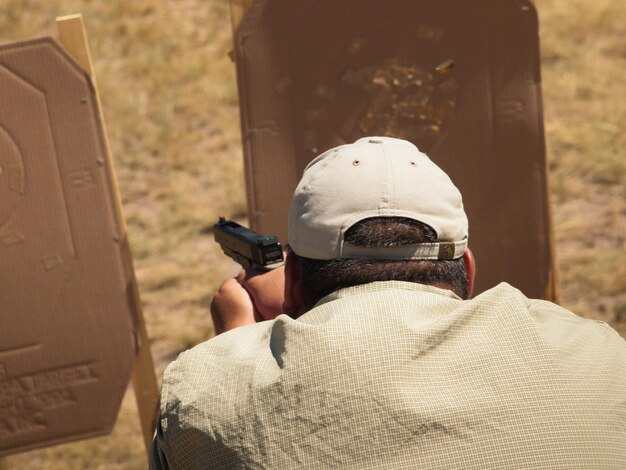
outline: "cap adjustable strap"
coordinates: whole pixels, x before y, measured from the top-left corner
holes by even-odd
[[[461,257],[467,246],[467,239],[455,242],[432,242],[390,247],[365,247],[344,243],[339,258],[366,259],[389,260],[448,260],[457,259]]]

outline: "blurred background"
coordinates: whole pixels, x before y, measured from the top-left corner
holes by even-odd
[[[207,230],[221,214],[246,224],[246,205],[235,67],[228,54],[233,49],[228,0],[2,0],[0,7],[0,43],[48,35],[56,37],[55,17],[80,12],[85,20],[116,169],[152,351],[160,380],[164,369],[179,353],[214,335],[208,305],[221,280],[237,271],[237,266],[224,256]],[[536,0],[540,21],[545,124],[562,305],[582,316],[607,321],[626,338],[626,79],[626,3],[622,0]],[[146,469],[146,458],[132,389],[129,385],[114,432],[109,436],[52,447],[4,458],[0,464],[3,469]]]

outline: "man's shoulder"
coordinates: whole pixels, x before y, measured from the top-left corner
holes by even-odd
[[[594,351],[601,351],[601,355],[616,358],[626,359],[626,341],[606,322],[594,319],[585,318],[555,303],[545,300],[528,298],[518,289],[508,284],[503,282],[479,295],[470,301],[478,312],[488,311],[491,315],[525,323],[529,328],[526,332],[525,342],[532,336],[546,347],[569,351],[572,356],[583,356],[596,357]]]
[[[264,363],[269,350],[268,345],[275,320],[271,320],[237,328],[221,334],[206,341],[180,354],[177,359],[168,365],[164,374],[164,381],[163,385],[164,393],[173,388],[177,389],[178,393],[187,389],[192,390],[195,382],[217,379],[221,377],[231,379],[233,369],[237,369],[237,376],[243,376],[246,370],[257,367],[259,363]]]

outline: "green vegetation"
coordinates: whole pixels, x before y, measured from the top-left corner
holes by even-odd
[[[79,12],[85,17],[124,207],[152,348],[159,374],[179,352],[213,335],[207,305],[220,281],[237,270],[222,254],[209,236],[200,233],[221,214],[244,220],[246,211],[235,68],[228,56],[232,44],[227,0],[2,0],[0,7],[0,43],[44,35],[56,36],[54,17]],[[584,316],[610,321],[626,335],[626,161],[624,157],[626,114],[623,68],[626,48],[626,3],[622,0],[537,0],[541,24],[544,105],[558,261],[561,274],[562,304]],[[7,469],[145,469],[145,456],[132,391],[129,386],[115,430],[110,436],[39,450],[6,458],[4,464]]]

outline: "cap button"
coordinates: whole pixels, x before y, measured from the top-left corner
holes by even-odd
[[[378,144],[382,144],[384,142],[383,139],[377,138],[370,138],[368,141],[368,143]]]

